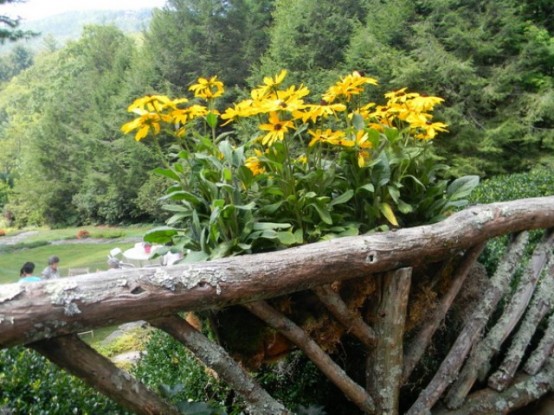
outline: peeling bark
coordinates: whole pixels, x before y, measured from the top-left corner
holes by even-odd
[[[413,415],[427,413],[434,405],[449,385],[453,382],[461,367],[469,351],[480,335],[496,306],[504,294],[515,270],[521,259],[528,236],[527,232],[522,232],[515,237],[510,244],[500,263],[488,289],[483,298],[451,348],[448,355],[443,361],[432,380],[422,392],[407,413],[407,415]]]
[[[306,355],[344,394],[350,400],[366,413],[373,413],[376,408],[372,399],[363,388],[351,379],[303,330],[285,316],[264,302],[257,302],[242,305],[247,309],[270,326],[278,331],[293,343],[299,347]]]
[[[519,376],[515,384],[501,393],[488,389],[481,390],[469,396],[464,405],[460,408],[456,410],[450,410],[443,408],[432,412],[433,415],[478,415],[501,414],[507,414],[517,409],[522,408],[535,401],[554,389],[554,358],[550,358],[543,370],[534,376],[524,375]]]
[[[440,303],[429,318],[425,320],[423,326],[406,348],[404,358],[403,377],[403,382],[407,382],[413,370],[420,360],[431,341],[434,334],[444,319],[453,302],[460,290],[470,270],[475,263],[484,248],[485,244],[483,243],[472,248],[466,252],[461,262],[452,278],[452,283],[448,291],[442,298]]]
[[[275,252],[222,259],[205,263],[187,264],[155,269],[149,268],[111,271],[28,284],[12,284],[0,286],[0,347],[8,347],[66,334],[79,332],[140,319],[148,320],[186,310],[193,311],[276,297],[330,283],[443,259],[493,237],[516,231],[554,226],[554,196],[471,207],[436,224],[356,237],[347,237]]]
[[[457,379],[452,386],[446,397],[447,406],[451,408],[459,407],[471,389],[478,376],[482,380],[489,371],[489,362],[498,352],[504,342],[513,330],[525,311],[530,301],[538,281],[546,264],[550,260],[554,235],[547,231],[541,242],[537,246],[523,274],[516,290],[499,319],[483,340],[474,347],[470,356],[465,363],[464,367]]]
[[[549,265],[549,272],[544,277],[538,287],[532,302],[518,331],[512,342],[508,351],[502,363],[495,373],[488,379],[488,386],[498,391],[504,390],[511,382],[525,354],[526,349],[536,331],[539,324],[546,315],[553,309],[554,293],[554,257],[551,257]],[[531,374],[535,374],[538,370]]]
[[[369,326],[365,322],[360,315],[350,310],[338,294],[332,290],[331,286],[322,286],[314,288],[314,291],[320,300],[337,320],[346,328],[348,332],[352,334],[360,340],[366,347],[371,348],[376,344],[376,336],[374,330]]]
[[[551,314],[548,321],[548,325],[542,338],[538,345],[529,358],[524,367],[524,371],[529,374],[532,375],[538,372],[545,362],[554,352],[554,314]]]
[[[49,340],[45,340],[30,344],[29,346],[62,368],[83,380],[89,385],[138,415],[179,415],[180,411],[175,407],[164,401],[140,382],[135,379],[129,374],[116,366],[108,359],[89,346],[75,335],[68,335]]]
[[[249,413],[257,415],[285,415],[290,413],[283,405],[274,399],[250,377],[246,371],[240,367],[238,363],[232,359],[222,347],[212,342],[178,315],[155,319],[149,322],[154,326],[168,333],[187,347],[208,367],[212,369],[231,387],[246,400]]]
[[[377,413],[392,415],[398,414],[403,361],[403,340],[405,320],[411,282],[412,268],[403,268],[393,272],[389,272],[382,276],[382,293],[376,314],[374,328],[378,339],[376,347],[370,351],[366,365],[366,381],[368,391],[374,399]]]

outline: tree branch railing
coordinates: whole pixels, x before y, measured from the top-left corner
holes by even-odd
[[[219,309],[241,304],[301,348],[363,413],[399,413],[400,387],[406,383],[445,317],[464,283],[468,271],[489,239],[517,233],[482,299],[430,383],[422,390],[407,413],[455,413],[475,406],[476,396],[497,404],[503,399],[508,407],[520,407],[554,388],[551,354],[554,344],[554,320],[551,316],[543,336],[529,359],[523,361],[523,347],[552,308],[554,269],[545,262],[552,249],[552,233],[547,231],[542,248],[538,249],[528,279],[523,281],[492,334],[493,341],[481,340],[487,322],[506,292],[526,242],[526,230],[554,228],[554,196],[470,207],[436,224],[362,236],[342,238],[280,251],[170,267],[115,270],[30,284],[9,284],[0,286],[0,349],[22,344],[34,349],[136,413],[177,413],[175,409],[79,340],[76,333],[131,321],[144,320],[170,334],[191,350],[244,398],[253,414],[290,413],[256,384],[242,368],[218,344],[213,344],[178,316],[178,312]],[[367,350],[367,386],[358,385],[294,322],[270,306],[265,300],[312,289],[324,306],[348,334],[354,335]],[[404,343],[409,288],[420,281],[410,273],[412,269],[461,255],[465,255],[437,307],[408,344]],[[383,285],[382,309],[374,305],[383,319],[370,321],[357,310],[350,309],[339,293],[332,290],[331,284],[357,278],[380,280]],[[516,332],[504,362],[492,371],[489,382],[495,389],[474,392],[475,369],[488,364],[521,320],[526,333]],[[436,405],[461,372],[463,377],[449,391],[448,407]],[[487,350],[463,364],[470,349]],[[537,389],[529,393],[520,389],[527,384]],[[78,353],[84,360],[77,364],[71,362]],[[516,372],[521,364],[528,374]],[[95,378],[90,372],[106,374]]]

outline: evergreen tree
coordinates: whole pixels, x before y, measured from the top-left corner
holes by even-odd
[[[257,60],[265,48],[266,42],[265,29],[270,22],[272,1],[238,0],[223,1],[219,0],[169,0],[165,9],[156,11],[153,16],[149,31],[146,35],[146,52],[153,58],[152,63],[159,75],[160,89],[165,81],[177,93],[183,93],[198,77],[216,75],[229,86],[245,86],[245,79],[249,73],[251,63]]]
[[[350,42],[350,38],[355,28],[359,23],[364,21],[366,12],[365,1],[351,0],[324,0],[316,2],[309,0],[277,0],[274,15],[274,23],[270,31],[270,44],[262,59],[262,63],[257,68],[253,82],[258,83],[263,76],[276,74],[282,69],[287,69],[289,73],[289,81],[294,83],[305,82],[313,91],[321,92],[321,85],[330,85],[336,76],[337,70],[344,62],[344,53]]]
[[[13,41],[20,39],[30,38],[38,34],[31,31],[23,31],[18,28],[21,19],[11,17],[7,15],[0,15],[0,44],[3,44],[6,40]],[[20,0],[0,0],[0,6],[6,4],[11,3],[20,2]]]

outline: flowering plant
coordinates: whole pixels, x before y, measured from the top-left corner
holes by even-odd
[[[279,248],[336,237],[436,221],[467,203],[465,199],[478,182],[476,175],[460,178],[450,183],[439,176],[448,167],[439,163],[431,148],[437,134],[446,130],[446,125],[432,120],[432,109],[442,102],[441,98],[422,95],[402,89],[385,94],[385,104],[364,101],[365,88],[378,82],[355,71],[328,88],[318,104],[308,101],[310,91],[303,85],[284,86],[287,72],[283,70],[274,77],[266,77],[261,85],[252,90],[249,98],[221,111],[216,108],[217,99],[224,94],[224,85],[215,77],[201,78],[190,89],[202,104],[185,98],[171,99],[165,96],[147,96],[136,100],[128,109],[139,116],[122,127],[125,134],[134,131],[137,142],[151,136],[166,166],[155,171],[170,180],[164,207],[174,213],[165,227],[154,229],[145,236],[146,241],[173,245],[186,253],[190,261]],[[161,142],[167,137],[174,138],[165,152]],[[229,131],[231,123],[237,127]],[[251,133],[253,123],[257,131]]]

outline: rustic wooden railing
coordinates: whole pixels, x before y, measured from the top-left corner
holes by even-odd
[[[554,196],[470,207],[437,224],[363,236],[342,238],[280,251],[170,267],[118,270],[29,284],[0,285],[0,348],[25,344],[137,414],[178,414],[178,410],[82,341],[76,333],[130,321],[145,320],[176,338],[244,398],[252,414],[286,414],[290,412],[256,383],[245,369],[233,359],[227,351],[188,324],[178,313],[241,305],[274,329],[305,353],[362,413],[373,414],[441,414],[506,413],[529,404],[554,389],[554,262],[553,258]],[[468,279],[487,240],[510,234],[508,247],[495,272],[482,284],[480,300],[474,304],[450,350],[428,383],[403,411],[400,407],[402,391],[459,295],[471,283]],[[306,330],[283,311],[271,305],[271,299],[306,291],[311,291],[344,330],[343,336],[354,336],[367,351],[364,386],[355,382],[310,335]],[[416,302],[415,293],[424,280],[430,286],[444,285],[433,304],[408,330],[407,317]],[[341,293],[341,284],[352,282],[377,284],[378,288],[365,302],[349,302]],[[519,271],[529,230],[544,229],[543,235],[523,271]],[[527,350],[532,338],[538,340],[532,351]]]

